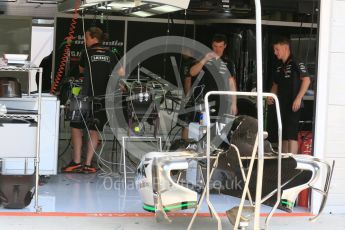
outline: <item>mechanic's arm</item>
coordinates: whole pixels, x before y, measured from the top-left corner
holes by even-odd
[[[192,85],[191,76],[189,75],[185,77],[183,86],[184,90],[184,93],[186,97],[189,97],[191,94],[191,89]]]
[[[235,95],[231,95],[231,109],[230,113],[233,115],[236,115],[238,113],[237,104],[237,96]],[[235,77],[231,76],[228,78],[229,86],[230,91],[235,92],[237,91],[237,89]]]
[[[205,64],[210,60],[213,58],[217,58],[218,57],[214,52],[210,52],[206,54],[201,60],[191,67],[190,72],[189,72],[192,77],[197,76],[200,72]]]
[[[301,79],[302,81],[300,89],[295,99],[294,100],[292,107],[292,110],[295,112],[299,110],[300,108],[303,97],[308,89],[311,81],[309,76],[306,76]]]
[[[278,91],[278,86],[274,81],[270,92],[276,95],[277,95]],[[274,104],[274,100],[273,97],[267,97],[267,103],[268,105],[272,105]]]
[[[79,65],[79,73],[83,74],[85,69],[85,68]]]

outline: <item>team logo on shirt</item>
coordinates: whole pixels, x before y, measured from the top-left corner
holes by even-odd
[[[306,67],[304,63],[299,63],[299,67],[301,72],[303,73],[307,73]]]
[[[110,58],[109,56],[99,55],[92,55],[91,58],[91,62],[106,62],[110,63]]]
[[[288,64],[284,70],[284,77],[286,78],[290,78],[291,76],[291,69],[292,67],[290,63],[289,66]]]
[[[209,60],[206,64],[206,65],[213,66],[211,65],[220,66],[216,69],[218,69],[218,73],[221,75],[226,75],[225,77],[228,77],[229,74],[228,73],[227,63],[221,60],[220,59],[220,63],[219,61],[215,59],[213,59]],[[221,76],[223,77],[225,76]]]
[[[222,74],[226,74],[227,70],[228,70],[226,65],[227,64],[222,61],[221,62],[221,63],[221,64],[219,68],[219,73]]]

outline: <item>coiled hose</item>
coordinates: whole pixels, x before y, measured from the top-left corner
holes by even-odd
[[[61,80],[64,73],[65,68],[68,58],[70,50],[71,45],[74,38],[75,38],[74,35],[77,23],[78,13],[78,5],[80,5],[80,1],[76,1],[73,16],[72,21],[70,25],[69,32],[67,37],[65,37],[66,42],[64,50],[62,57],[60,61],[59,67],[57,71],[56,75],[54,79],[54,83],[52,85],[50,92],[51,94],[55,94]]]

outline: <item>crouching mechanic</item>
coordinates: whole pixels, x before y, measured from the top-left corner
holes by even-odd
[[[116,55],[108,48],[101,46],[102,42],[107,39],[106,36],[100,28],[96,27],[90,27],[85,34],[85,43],[87,48],[86,52],[82,52],[80,59],[79,68],[80,73],[84,75],[84,82],[81,95],[93,98],[98,98],[98,105],[101,105],[102,109],[96,108],[93,102],[91,106],[90,117],[87,123],[86,119],[82,119],[79,121],[71,121],[70,125],[71,129],[71,135],[73,147],[73,153],[72,160],[66,167],[62,168],[62,172],[73,172],[94,173],[98,170],[91,165],[92,159],[99,142],[99,133],[103,131],[104,126],[107,122],[107,118],[105,108],[105,97],[108,81],[112,72],[118,61]],[[88,128],[89,139],[86,156],[84,164],[81,162],[83,129]],[[118,76],[124,76],[124,69],[121,66],[117,71]]]

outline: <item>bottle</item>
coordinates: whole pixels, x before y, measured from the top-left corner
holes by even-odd
[[[202,125],[207,126],[208,122],[207,116],[206,112],[202,112],[204,113],[200,114],[200,125]]]

